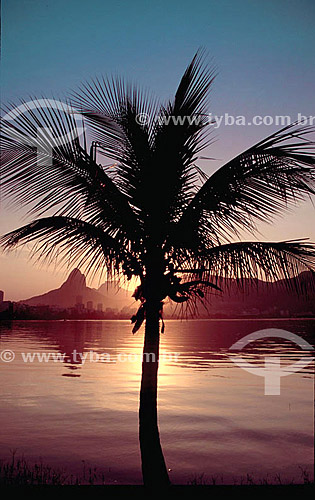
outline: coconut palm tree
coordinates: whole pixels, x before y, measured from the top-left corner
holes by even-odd
[[[71,102],[84,118],[88,133],[79,129],[77,115],[70,113],[67,105],[54,107],[47,101],[38,108],[22,101],[22,112],[9,111],[2,122],[2,194],[20,205],[28,206],[34,221],[3,236],[1,242],[6,250],[31,242],[33,256],[50,261],[55,259],[82,267],[89,273],[105,272],[110,276],[124,276],[128,279],[137,278],[140,283],[133,296],[141,302],[138,311],[132,319],[134,333],[145,320],[144,353],[154,356],[143,356],[139,419],[139,432],[144,484],[150,486],[166,486],[169,481],[159,437],[157,414],[157,393],[159,342],[164,299],[168,297],[176,303],[194,306],[197,300],[203,300],[206,290],[218,291],[224,278],[234,278],[242,289],[250,279],[261,278],[268,282],[278,280],[300,293],[301,288],[296,277],[301,270],[315,268],[315,247],[303,240],[272,242],[261,242],[254,236],[251,241],[239,241],[243,231],[257,232],[257,221],[270,221],[292,205],[314,193],[315,181],[314,144],[308,138],[313,129],[307,126],[289,125],[238,155],[207,178],[196,165],[202,149],[209,145],[208,95],[215,73],[205,65],[202,53],[197,53],[185,71],[173,100],[162,105],[145,92],[120,80],[97,79],[85,85],[71,96]],[[113,164],[105,166],[99,163],[102,156]]]

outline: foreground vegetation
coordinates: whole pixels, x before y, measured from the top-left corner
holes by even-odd
[[[27,486],[25,485],[36,486],[91,485],[118,485],[117,481],[110,478],[108,470],[102,470],[95,467],[87,467],[83,460],[82,471],[80,474],[72,474],[63,469],[54,468],[44,463],[40,460],[34,463],[27,461],[24,457],[15,458],[14,453],[10,461],[0,461],[0,482],[1,486]],[[314,484],[310,477],[309,471],[300,467],[294,479],[290,480],[284,480],[280,474],[274,474],[261,478],[256,477],[251,474],[245,476],[241,476],[233,480],[233,485],[243,486],[274,485],[298,485],[305,484],[309,485]],[[231,480],[227,481],[224,475],[218,476],[208,476],[203,474],[193,476],[187,483],[190,486],[223,486],[231,483]]]

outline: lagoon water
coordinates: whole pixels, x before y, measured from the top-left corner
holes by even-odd
[[[305,475],[312,479],[314,448],[314,360],[295,374],[289,366],[300,358],[311,360],[311,353],[285,339],[271,338],[252,343],[242,351],[245,359],[257,367],[265,367],[265,358],[279,356],[288,376],[281,377],[281,395],[264,395],[264,378],[245,371],[233,362],[234,352],[228,351],[231,345],[246,335],[263,329],[278,328],[294,333],[311,343],[315,330],[315,320],[204,320],[184,321],[168,320],[161,341],[162,358],[159,373],[159,423],[162,446],[172,482],[183,485],[196,478],[209,482],[226,483],[266,480],[273,483],[291,481],[302,482]],[[15,360],[0,362],[1,380],[0,459],[9,459],[13,450],[31,462],[38,461],[83,477],[88,468],[96,469],[96,476],[101,473],[107,484],[141,484],[141,469],[138,439],[138,410],[143,332],[132,335],[129,321],[15,321],[0,324],[1,340],[0,351],[9,350],[15,353]],[[36,353],[34,359],[22,360],[26,353]],[[44,360],[39,358],[43,353],[50,354]]]

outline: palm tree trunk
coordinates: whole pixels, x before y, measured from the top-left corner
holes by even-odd
[[[159,435],[157,415],[157,389],[159,350],[159,317],[160,301],[155,298],[146,300],[146,315],[145,336],[143,354],[141,387],[140,394],[139,425],[139,435],[142,465],[142,470],[144,485],[148,487],[152,487],[156,488],[167,487],[170,483],[161,446]]]

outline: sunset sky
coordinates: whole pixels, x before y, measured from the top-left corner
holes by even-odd
[[[163,100],[172,96],[185,68],[198,48],[204,46],[218,72],[211,96],[210,112],[214,115],[243,115],[250,121],[255,115],[289,115],[295,121],[300,113],[307,116],[315,115],[314,96],[315,67],[314,62],[315,35],[314,30],[315,4],[313,0],[252,0],[228,1],[202,0],[195,2],[185,0],[148,2],[144,0],[125,1],[81,0],[4,0],[2,8],[2,99],[3,103],[33,96],[63,97],[82,82],[97,75],[120,74],[149,88]],[[26,248],[15,255],[0,256],[1,273],[0,288],[4,290],[6,299],[17,300],[44,292],[61,284],[67,272],[39,266],[28,261],[28,252]],[[207,173],[211,173],[226,161],[259,140],[275,131],[280,126],[235,126],[223,125],[214,131],[216,141],[204,155],[216,158],[200,164]],[[261,226],[262,239],[278,240],[308,237],[315,242],[314,208],[309,202],[271,226]],[[26,223],[23,207],[14,213],[2,202],[1,207],[1,234]]]

